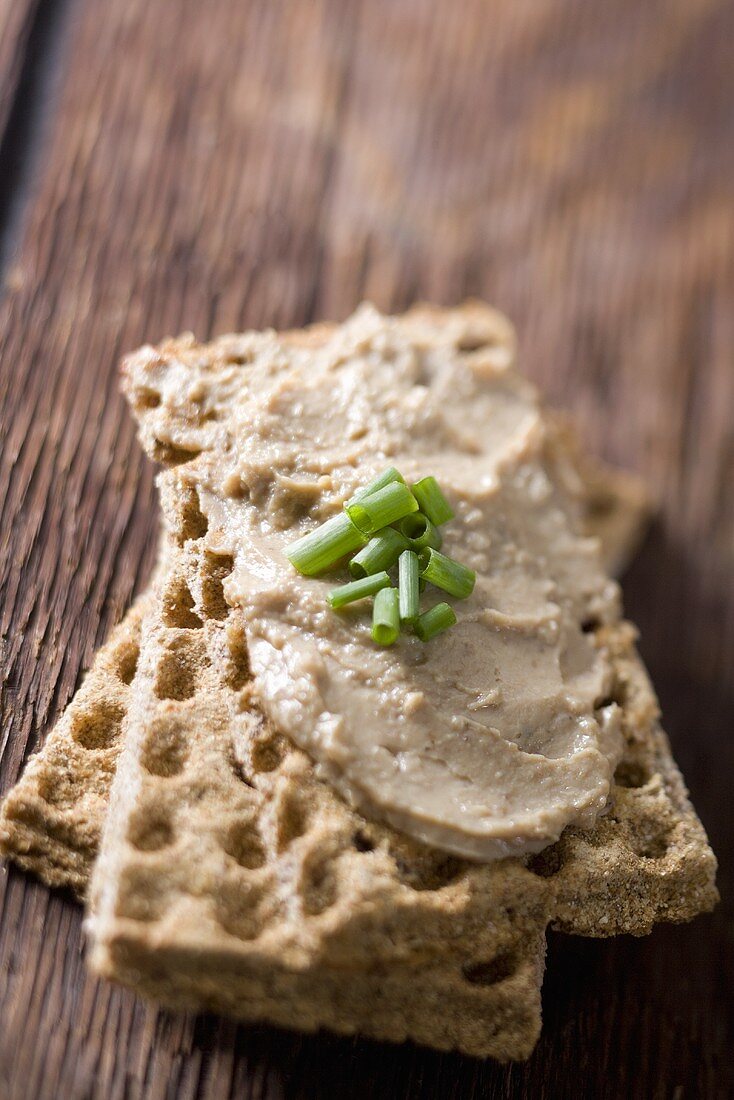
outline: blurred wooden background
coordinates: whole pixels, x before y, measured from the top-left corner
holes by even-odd
[[[520,331],[522,366],[558,404],[571,408],[590,449],[645,474],[660,504],[658,521],[625,583],[626,608],[642,629],[641,646],[659,689],[674,747],[722,865],[720,909],[691,927],[658,929],[648,940],[596,943],[551,936],[543,1039],[529,1064],[505,1068],[421,1050],[239,1027],[214,1018],[171,1017],[85,976],[78,907],[12,871],[0,871],[0,1098],[175,1097],[709,1097],[733,1095],[732,777],[734,773],[734,5],[726,0],[512,0],[247,0],[0,0],[0,631],[0,794],[8,787],[72,693],[95,648],[147,576],[155,546],[152,479],[115,386],[118,356],[145,340],[191,328],[201,337],[247,326],[288,326],[347,315],[362,297],[394,310],[421,298],[448,303],[479,294],[508,312]]]

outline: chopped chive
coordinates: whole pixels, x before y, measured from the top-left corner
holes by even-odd
[[[387,572],[383,571],[373,575],[364,577],[346,584],[334,589],[329,593],[327,598],[330,605],[333,609],[338,609],[350,603],[375,594],[380,590],[390,585],[390,579]]]
[[[419,615],[419,563],[417,554],[409,549],[401,553],[399,559],[399,612],[400,620],[404,622],[413,622]]]
[[[436,526],[421,512],[415,512],[403,518],[398,525],[398,530],[410,541],[411,547],[414,551],[418,552],[429,547],[440,549],[442,542],[442,535]]]
[[[473,590],[476,578],[475,572],[462,564],[432,548],[428,548],[420,554],[421,575],[430,583],[442,589],[457,598],[467,598]]]
[[[321,525],[315,530],[297,540],[286,549],[286,555],[292,564],[300,573],[311,576],[321,573],[347,554],[363,546],[366,540],[346,514],[340,513]]]
[[[355,526],[366,536],[371,536],[410,513],[418,510],[418,504],[408,487],[403,482],[393,482],[354,503],[348,503],[345,507],[346,513]]]
[[[430,476],[422,479],[411,487],[421,510],[429,519],[433,523],[438,526],[454,518],[454,514],[435,477]]]
[[[353,577],[360,578],[388,569],[394,565],[402,551],[409,548],[410,542],[399,531],[391,527],[387,527],[367,543],[351,560],[349,564],[349,571]]]
[[[399,598],[397,589],[391,587],[379,589],[375,597],[373,611],[372,639],[378,644],[385,646],[392,645],[398,636],[400,627],[399,616]]]
[[[455,613],[447,603],[440,603],[419,616],[414,625],[414,631],[421,641],[426,642],[455,624],[457,620]]]
[[[389,467],[365,486],[359,489],[346,504],[351,504],[370,495],[389,484],[395,482],[404,483],[404,479],[398,470],[394,467]]]

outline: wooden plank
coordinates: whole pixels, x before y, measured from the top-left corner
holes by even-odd
[[[628,610],[643,628],[642,645],[660,687],[679,757],[722,861],[724,890],[731,885],[732,847],[724,777],[732,773],[730,671],[734,654],[734,595],[731,590],[732,537],[734,258],[732,73],[728,54],[734,11],[724,0],[623,0],[607,7],[569,0],[423,5],[415,1],[148,4],[147,0],[77,0],[51,139],[0,318],[0,563],[3,696],[0,702],[0,791],[10,785],[153,561],[155,516],[151,477],[116,389],[116,357],[143,340],[191,327],[201,336],[250,325],[295,325],[320,316],[343,317],[364,294],[389,309],[423,296],[446,303],[475,292],[505,307],[519,325],[524,367],[577,416],[593,449],[646,472],[661,502],[661,520],[625,587]],[[10,871],[0,883],[0,1096],[556,1096],[574,1088],[582,1095],[711,1095],[728,1091],[732,1027],[725,996],[734,979],[725,908],[693,929],[661,929],[648,942],[596,944],[554,938],[551,945],[544,1038],[528,1066],[504,1068],[426,1052],[243,1028],[211,1018],[170,1017],[84,975],[78,910]]]

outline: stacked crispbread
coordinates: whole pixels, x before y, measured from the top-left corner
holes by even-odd
[[[634,629],[625,623],[596,628],[597,640],[613,657],[615,699],[622,709],[625,746],[609,810],[590,830],[567,829],[557,843],[534,857],[474,865],[433,850],[357,814],[318,776],[311,761],[265,721],[252,690],[242,616],[224,600],[222,584],[233,561],[212,552],[198,495],[197,456],[227,446],[228,402],[236,402],[237,379],[264,340],[281,352],[325,345],[335,332],[327,325],[296,333],[231,336],[200,346],[189,337],[142,350],[125,362],[125,386],[147,452],[164,467],[159,479],[165,536],[155,581],[104,646],[74,700],[2,807],[0,845],[6,854],[53,885],[69,885],[89,901],[92,968],[171,1006],[202,1007],[309,1031],[319,1027],[397,1041],[408,1037],[431,1046],[504,1059],[526,1057],[538,1036],[546,925],[589,936],[648,932],[656,920],[686,920],[715,904],[715,862],[660,727],[656,699],[634,647]],[[610,565],[619,566],[641,529],[645,500],[635,482],[595,468],[581,457],[567,429],[555,426],[557,475],[589,531],[600,533]],[[515,353],[511,329],[496,312],[474,303],[456,310],[415,309],[394,322],[405,339],[423,347],[437,341],[509,361]],[[213,386],[226,377],[219,405],[197,403],[197,383],[203,375]]]

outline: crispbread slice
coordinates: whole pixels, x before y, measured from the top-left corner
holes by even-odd
[[[436,1046],[512,1058],[525,1054],[540,1021],[535,1011],[542,946],[538,930],[553,913],[571,931],[584,887],[584,846],[600,849],[590,903],[603,928],[586,921],[592,935],[623,929],[642,931],[658,916],[683,919],[714,902],[713,860],[657,725],[655,701],[633,649],[631,631],[619,625],[598,640],[616,651],[618,701],[624,706],[629,759],[618,775],[631,801],[602,824],[621,827],[621,833],[570,835],[525,867],[517,860],[481,867],[450,860],[358,818],[316,778],[306,757],[269,734],[251,701],[242,668],[246,655],[236,610],[230,612],[221,596],[221,577],[194,536],[204,523],[183,477],[166,492],[168,515],[185,528],[188,541],[146,621],[146,641],[130,709],[131,746],[124,757],[99,874],[96,962],[99,968],[169,1003],[203,1005],[301,1028],[323,1025],[388,1038],[413,1037]],[[615,887],[610,868],[651,893],[643,911],[623,904],[608,914]],[[243,800],[228,783],[224,757],[231,771],[233,759],[255,801]],[[172,438],[154,441],[169,463],[190,457]],[[238,816],[227,835],[213,826],[222,804]],[[285,771],[275,764],[269,793],[258,769],[282,754]],[[342,830],[345,815],[360,826],[345,848]],[[405,903],[405,887],[415,894],[434,895],[433,904]],[[233,869],[231,860],[243,870],[262,873],[260,882]],[[212,785],[226,797],[206,806]],[[155,390],[145,395],[144,408],[157,408]],[[159,780],[184,776],[169,786],[167,800]],[[240,718],[232,717],[232,695],[239,695]],[[176,831],[183,806],[185,845]],[[648,867],[657,859],[662,888]],[[249,944],[247,950],[233,949],[232,936]],[[362,856],[376,856],[382,864],[365,866]],[[295,833],[290,793],[296,794]],[[308,845],[314,834],[323,845]]]
[[[152,622],[145,635],[158,639],[159,653],[141,675],[142,706],[132,720],[92,891],[92,965],[100,972],[174,1005],[204,1006],[297,1027],[321,1025],[386,1038],[403,1038],[503,1058],[526,1053],[535,1026],[528,989],[528,951],[538,932],[528,921],[554,917],[568,928],[583,891],[582,858],[566,865],[559,845],[541,858],[476,865],[442,856],[354,813],[321,781],[309,759],[270,732],[249,689],[242,614],[218,600],[225,627],[218,640],[203,599],[213,586],[207,575],[217,560],[191,538],[182,553],[189,594],[201,622],[195,640],[166,634]],[[620,785],[640,779],[635,797],[614,791],[620,809],[593,829],[578,833],[575,844],[600,849],[600,859],[588,859],[592,889],[587,929],[602,916],[602,930],[646,930],[657,915],[681,920],[715,902],[714,859],[684,793],[657,722],[656,702],[634,650],[632,629],[621,623],[595,630],[595,638],[613,657],[614,689],[630,754],[628,770],[619,772]],[[144,351],[128,363],[128,383],[147,447],[164,461],[183,466],[178,476],[163,478],[161,496],[169,527],[183,509],[189,534],[206,532],[206,516],[196,519],[197,453],[228,446],[228,402],[237,398],[238,370],[258,348],[255,339],[203,348],[191,344]],[[163,815],[164,793],[145,765],[146,746],[158,745],[175,713],[160,694],[189,706],[203,688],[203,695],[175,725],[184,738],[192,775],[181,765],[178,784]],[[247,808],[232,787],[232,761],[248,786]],[[230,868],[234,849],[264,883]],[[241,714],[226,706],[224,682],[241,693]],[[234,805],[249,822],[244,840],[227,813]],[[507,900],[513,898],[510,941],[494,938],[505,925]],[[646,776],[637,757],[646,754],[662,771]],[[270,781],[258,770],[263,739]],[[465,988],[485,984],[483,1005]],[[468,338],[460,323],[456,329],[457,348]],[[504,1028],[510,1004],[521,1012]],[[152,861],[140,848],[166,852]],[[441,989],[441,1020],[435,1015],[437,989]],[[623,902],[609,903],[619,886]],[[509,1004],[500,999],[504,989],[512,991]],[[405,904],[406,886],[417,900]],[[388,991],[375,1007],[377,990]],[[272,756],[272,738],[282,746]],[[641,881],[647,893],[634,896]]]
[[[0,853],[54,887],[70,887],[80,898],[84,898],[97,848],[121,743],[119,732],[124,725],[137,651],[140,643],[140,625],[147,594],[140,597],[96,655],[84,683],[0,807]],[[635,479],[582,458],[569,446],[568,454],[583,472],[581,505],[584,530],[601,540],[605,560],[619,568],[631,558],[648,514],[647,498]],[[97,747],[88,753],[74,733],[82,722],[98,730]],[[564,431],[564,442],[569,445],[570,435]]]
[[[122,729],[128,709],[139,652],[140,624],[150,597],[141,595],[96,655],[88,675],[45,742],[42,750],[30,758],[20,781],[9,792],[0,809],[0,852],[53,887],[69,887],[81,898],[85,894],[96,853],[109,798],[109,792],[119,755]]]

